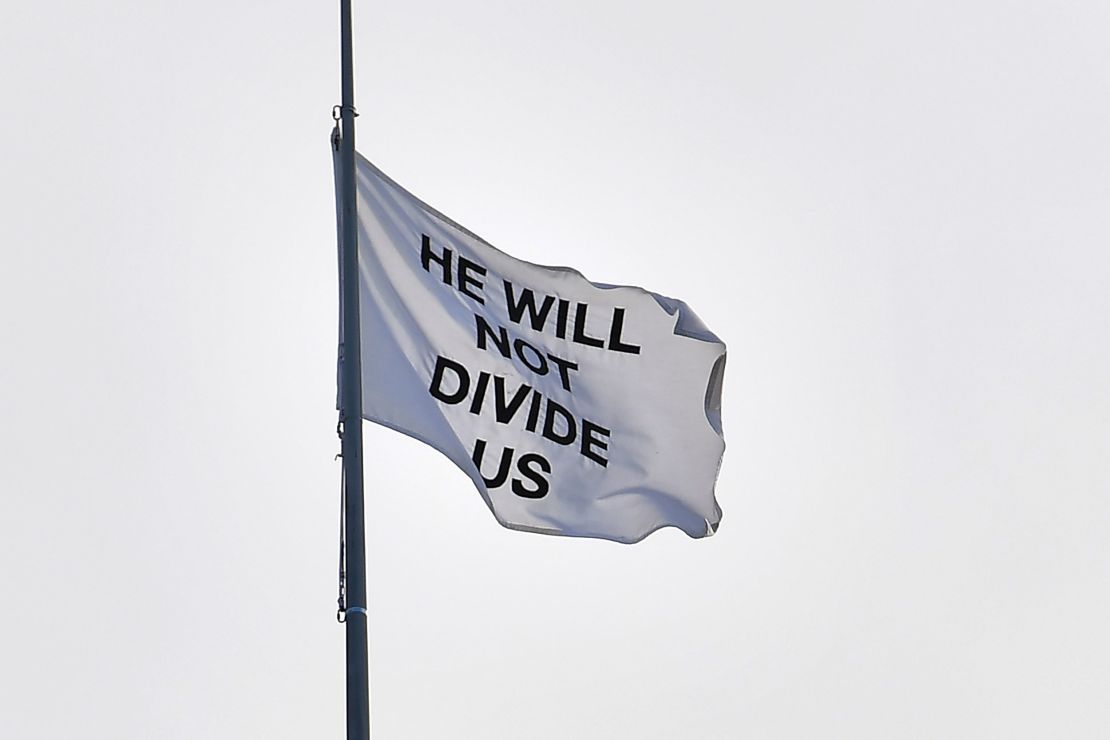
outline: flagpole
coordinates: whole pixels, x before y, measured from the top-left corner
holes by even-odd
[[[341,417],[343,423],[342,452],[345,485],[346,567],[346,699],[348,740],[369,740],[369,693],[363,473],[361,349],[359,319],[358,225],[356,207],[353,54],[351,12],[351,0],[340,0],[341,66],[341,140],[340,159],[342,204],[343,314],[343,341]]]

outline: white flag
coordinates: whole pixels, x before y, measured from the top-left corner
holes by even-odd
[[[415,198],[361,156],[356,156],[363,406],[365,418],[417,438],[444,453],[470,477],[500,524],[518,530],[636,542],[663,526],[676,526],[694,538],[714,534],[722,516],[713,493],[724,448],[719,411],[726,347],[684,303],[634,287],[593,284],[572,268],[539,266],[509,256]]]

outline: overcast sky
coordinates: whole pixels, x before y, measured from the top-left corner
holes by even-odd
[[[616,2],[498,2],[355,3],[359,149],[414,194],[511,254],[536,263],[573,265],[594,281],[633,284],[685,299],[730,348],[722,411],[727,448],[716,494],[725,513],[718,536],[697,542],[670,528],[634,546],[516,533],[499,527],[464,474],[433,449],[366,424],[373,731],[377,739],[1104,738],[1110,731],[1110,208],[1110,6],[1104,2]],[[62,3],[7,6],[0,29],[2,170],[0,191],[0,736],[7,738],[342,738],[343,630],[334,622],[339,478],[334,403],[337,296],[329,110],[339,100],[337,7],[292,2]]]

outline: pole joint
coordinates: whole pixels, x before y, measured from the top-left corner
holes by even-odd
[[[350,113],[352,117],[359,117],[359,114],[354,105],[333,105],[332,114],[333,121],[339,122],[345,113]]]

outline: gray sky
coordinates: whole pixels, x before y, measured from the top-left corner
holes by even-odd
[[[1110,726],[1110,556],[1110,211],[1110,6],[1103,2],[543,3],[504,2],[356,4],[359,149],[409,190],[520,259],[575,266],[595,281],[636,284],[685,299],[730,347],[723,416],[728,448],[717,490],[725,516],[718,536],[698,542],[667,529],[632,547],[516,533],[499,528],[464,475],[432,449],[367,424],[373,716],[375,739],[1105,737]],[[0,133],[6,143],[0,189],[0,574],[0,736],[15,738],[319,738],[343,736],[343,632],[334,622],[338,473],[334,402],[336,303],[334,200],[327,138],[338,93],[337,15],[330,4],[205,2],[24,4],[7,8],[0,29]]]

